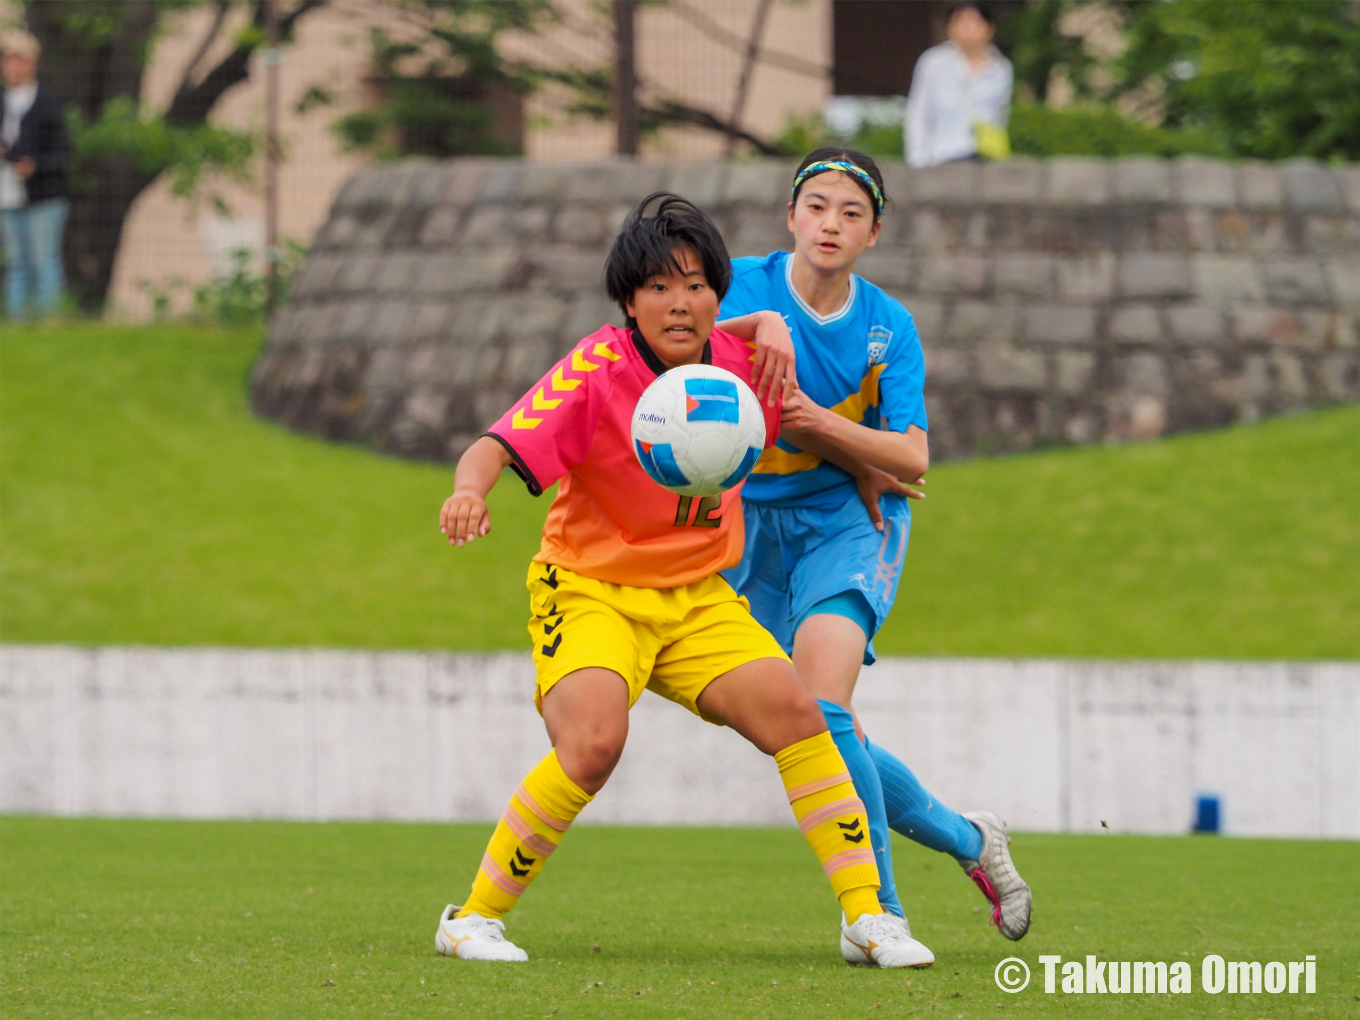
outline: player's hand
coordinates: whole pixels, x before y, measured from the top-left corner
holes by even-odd
[[[485,499],[473,493],[456,491],[444,502],[440,515],[440,532],[448,538],[450,545],[462,546],[490,532],[491,524]]]
[[[883,517],[879,505],[880,496],[890,493],[910,498],[919,499],[925,498],[925,493],[912,486],[925,486],[925,477],[916,480],[910,484],[903,482],[892,475],[868,464],[861,464],[861,470],[856,473],[855,480],[858,492],[876,529],[882,532],[884,525]]]
[[[795,353],[790,331],[782,316],[772,311],[759,314],[755,337],[755,351],[751,381],[757,398],[766,400],[772,408],[780,396],[786,402],[797,388],[795,369]]]
[[[829,413],[809,397],[805,391],[796,389],[783,398],[781,421],[781,432],[800,431],[818,432],[822,416]]]
[[[16,161],[13,165],[14,170],[18,177],[25,180],[29,178],[35,173],[36,165],[33,159],[28,157],[24,157]]]

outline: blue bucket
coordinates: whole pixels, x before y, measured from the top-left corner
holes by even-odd
[[[1195,816],[1192,832],[1196,833],[1217,834],[1221,831],[1220,826],[1221,817],[1219,796],[1214,795],[1201,795],[1197,797]]]

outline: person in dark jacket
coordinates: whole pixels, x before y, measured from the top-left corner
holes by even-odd
[[[52,312],[63,290],[62,237],[69,207],[66,195],[66,169],[69,145],[62,106],[54,92],[36,78],[41,48],[37,39],[27,32],[13,31],[0,38],[0,62],[3,74],[3,119],[0,123],[0,210],[5,258],[5,310],[8,318],[23,318],[32,303],[40,315]]]

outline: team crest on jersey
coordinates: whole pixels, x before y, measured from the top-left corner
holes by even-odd
[[[868,332],[868,345],[869,365],[874,366],[882,363],[886,354],[887,349],[892,337],[892,331],[881,325],[872,325]]]

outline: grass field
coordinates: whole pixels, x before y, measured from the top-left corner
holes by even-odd
[[[441,543],[434,521],[452,482],[449,467],[404,462],[291,434],[249,415],[244,382],[259,343],[258,335],[176,327],[116,328],[92,325],[6,330],[0,345],[0,639],[21,642],[277,645],[475,649],[524,648],[524,575],[547,506],[509,477],[491,496],[495,531],[489,540],[455,552]],[[877,641],[880,653],[935,655],[1284,658],[1360,658],[1360,406],[1141,445],[1050,452],[937,466],[930,474],[930,499],[919,505],[898,608]]]
[[[107,821],[1,818],[0,1013],[7,1017],[796,1017],[1050,1017],[1355,1016],[1360,1007],[1360,927],[1353,882],[1356,849],[1345,843],[1168,838],[1017,835],[1014,854],[1036,893],[1035,925],[1023,943],[1006,943],[988,927],[981,897],[949,859],[898,841],[898,882],[916,933],[938,956],[930,971],[899,972],[854,970],[840,962],[835,935],[838,913],[818,866],[795,829],[576,828],[510,920],[509,934],[532,955],[529,965],[481,965],[439,958],[432,947],[436,916],[447,900],[462,896],[490,829],[480,826]],[[1061,953],[1064,959],[1191,961],[1195,993],[1175,996],[1044,995],[1038,956]],[[1200,960],[1211,952],[1230,960],[1289,961],[1317,955],[1316,995],[1209,995],[1200,990]],[[1012,954],[1026,960],[1035,979],[1019,994],[1004,994],[992,983],[995,965]]]

